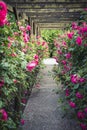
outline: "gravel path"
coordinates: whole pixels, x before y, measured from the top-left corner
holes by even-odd
[[[44,69],[40,71],[40,75],[42,75],[42,77],[40,83],[40,88],[39,88],[34,87],[31,95],[29,99],[26,107],[24,113],[25,125],[23,126],[23,130],[80,130],[79,126],[77,125],[76,121],[75,121],[71,119],[66,116],[67,117],[62,118],[63,115],[60,103],[58,103],[59,94],[56,94],[54,90],[59,87],[55,84],[55,82],[50,74],[50,72],[52,72],[53,65],[48,65],[48,63]]]

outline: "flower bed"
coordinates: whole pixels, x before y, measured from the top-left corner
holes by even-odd
[[[77,120],[78,120],[80,125],[82,129],[83,130],[87,130],[87,25],[85,21],[85,19],[83,23],[82,21],[80,24],[74,22],[72,23],[72,27],[67,31],[61,35],[59,35],[58,39],[55,40],[55,43],[54,43],[57,49],[56,57],[55,57],[58,63],[59,63],[58,68],[54,70],[55,74],[55,77],[57,81],[61,81],[61,82],[63,85],[63,91],[65,92],[65,96],[68,101],[68,105],[73,109],[75,110],[76,116],[75,116]]]
[[[39,37],[37,39],[33,37],[34,38],[29,37],[28,31],[32,28],[28,25],[22,24],[24,23],[18,22],[18,23],[14,21],[13,22],[9,22],[12,16],[7,15],[7,7],[5,3],[1,1],[0,2],[0,130],[8,130],[13,129],[11,130],[16,130],[19,124],[24,124],[24,121],[22,117],[21,118],[22,113],[22,106],[25,106],[26,102],[26,95],[27,97],[30,93],[31,88],[35,82],[37,74],[41,65],[41,62],[43,58],[47,55],[48,55],[48,47],[46,42],[44,41]]]

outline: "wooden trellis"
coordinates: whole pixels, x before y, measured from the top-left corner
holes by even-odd
[[[87,0],[4,0],[5,2],[15,8],[16,8],[17,12],[18,12],[18,16],[23,15],[21,14],[25,13],[29,20],[31,26],[35,26],[36,27],[32,27],[32,33],[34,33],[38,30],[45,28],[65,28],[66,24],[67,22],[67,24],[77,20],[80,18],[80,15],[83,9],[87,7]],[[34,28],[37,30],[33,30]],[[37,27],[38,29],[36,29]]]

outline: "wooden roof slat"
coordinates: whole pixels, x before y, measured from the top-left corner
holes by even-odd
[[[12,5],[13,6],[17,6],[17,8],[24,9],[24,8],[27,9],[38,9],[45,8],[43,9],[48,8],[66,8],[64,7],[68,8],[73,7],[74,8],[78,8],[79,7],[83,8],[87,6],[87,2],[66,2],[68,3],[64,2],[65,3],[61,2],[43,2],[45,3],[38,2],[34,3],[26,2],[17,3],[19,2],[15,3],[17,2],[9,2],[11,3],[7,2],[8,3]]]
[[[77,2],[86,2],[86,0],[42,0],[44,1],[40,0],[9,0],[9,2],[13,3],[11,2],[15,3],[14,2],[20,3],[23,2],[21,3],[25,2],[34,3],[38,2],[42,3],[46,2],[44,3],[50,2],[48,3],[53,2],[62,2],[60,3],[64,2],[62,3],[67,2],[65,3],[72,2],[70,3]],[[8,0],[4,0],[7,2],[8,2]]]
[[[44,17],[42,18],[47,17],[57,17],[62,16],[60,17],[65,16],[63,17],[67,16],[70,17],[68,16],[73,16],[80,15],[81,11],[77,11],[79,12],[62,12],[64,13],[58,12],[53,12],[43,13],[45,12],[41,13],[27,13],[27,16],[30,16],[32,18],[37,18]]]
[[[58,23],[64,21],[66,21],[66,24],[70,22],[73,22],[77,20],[75,19],[63,19],[59,20],[55,19],[48,20],[50,19],[46,20],[39,20],[41,21],[37,20],[33,21],[38,24],[39,23]]]
[[[83,11],[83,8],[74,8],[70,7],[72,8],[62,8],[50,9],[52,8],[48,9],[21,9],[17,8],[18,10],[18,12],[23,12],[27,14],[29,14],[29,13],[33,15],[33,13],[39,13],[37,14],[42,13],[52,13],[56,12],[60,13],[61,11],[61,13],[66,12],[64,13],[71,12],[78,12],[76,11],[80,12]]]

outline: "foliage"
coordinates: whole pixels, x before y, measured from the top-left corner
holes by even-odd
[[[23,105],[24,107],[26,103],[26,95],[27,97],[30,93],[31,88],[35,83],[37,74],[41,65],[41,62],[43,58],[47,55],[48,55],[48,48],[47,43],[40,38],[31,37],[31,39],[28,34],[30,27],[29,25],[22,24],[24,23],[14,21],[14,16],[9,15],[4,18],[6,18],[6,22],[1,25],[0,28],[0,129],[3,130],[11,130],[9,129],[15,130],[17,129],[21,118]],[[34,67],[33,66],[31,63],[31,62],[35,62],[36,63]],[[22,118],[21,124],[25,123],[24,122]],[[13,16],[13,20],[12,18]],[[28,69],[27,67],[28,65]]]
[[[57,34],[61,31],[57,30],[42,30],[41,34],[43,39],[47,42],[48,42],[49,49],[50,57],[52,57],[54,53],[55,49],[54,43],[54,39],[59,35]]]
[[[54,70],[55,74],[55,78],[57,79],[57,83],[59,80],[63,84],[63,88],[62,88],[65,93],[65,96],[68,101],[69,106],[73,109],[74,109],[76,113],[76,117],[79,122],[82,129],[83,130],[87,130],[87,25],[85,21],[86,20],[82,20],[85,22],[79,22],[80,24],[75,23],[77,22],[73,22],[71,28],[62,35],[58,35],[60,36],[55,40],[54,46],[55,45],[57,49],[56,52],[56,59],[59,64],[58,63],[58,68]],[[85,13],[87,14],[87,10]]]

